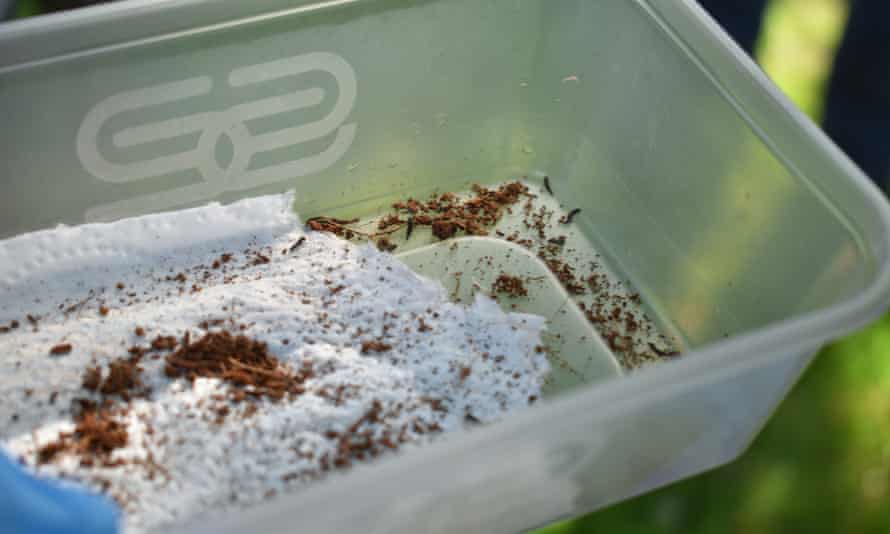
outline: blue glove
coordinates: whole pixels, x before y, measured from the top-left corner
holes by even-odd
[[[4,453],[0,451],[0,530],[5,534],[114,534],[118,531],[119,511],[115,505],[104,497],[69,487],[64,487],[55,481],[39,479],[31,475]]]

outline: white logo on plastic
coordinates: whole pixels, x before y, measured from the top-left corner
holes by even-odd
[[[247,189],[322,171],[340,159],[353,142],[357,127],[355,123],[344,124],[356,101],[356,77],[353,69],[343,58],[331,53],[318,52],[233,69],[228,75],[228,84],[233,88],[240,88],[315,71],[328,72],[337,82],[339,96],[332,110],[323,118],[314,122],[255,135],[250,133],[244,123],[250,120],[317,106],[324,100],[325,91],[318,87],[243,103],[220,111],[202,112],[122,129],[112,134],[111,145],[119,150],[199,132],[197,146],[187,151],[129,163],[114,163],[101,154],[98,144],[100,130],[113,118],[124,113],[210,94],[213,87],[213,80],[206,75],[117,94],[98,103],[85,117],[77,134],[77,153],[85,169],[98,179],[113,183],[128,183],[194,169],[201,175],[201,182],[96,207],[87,211],[86,220],[101,220],[165,209],[213,197],[223,192]],[[334,134],[334,141],[320,153],[286,162],[249,170],[251,159],[255,154],[296,145]],[[226,135],[234,148],[232,158],[226,169],[220,166],[215,157],[216,145]]]

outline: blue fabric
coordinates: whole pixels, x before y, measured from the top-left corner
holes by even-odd
[[[0,451],[0,532],[7,534],[115,534],[118,530],[119,511],[116,506],[104,497],[69,487],[64,487],[57,482],[33,477],[5,454]]]

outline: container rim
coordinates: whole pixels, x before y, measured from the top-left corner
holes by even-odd
[[[120,0],[114,2],[92,5],[76,9],[9,21],[0,24],[0,73],[75,58],[84,54],[92,54],[195,34],[235,27],[287,15],[308,12],[363,2],[368,3],[377,0],[266,0],[262,2],[245,2],[237,0]]]

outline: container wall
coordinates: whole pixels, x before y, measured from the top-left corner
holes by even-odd
[[[597,2],[557,2],[543,16],[542,42],[536,55],[535,94],[529,112],[538,155],[535,162],[583,211],[580,217],[590,233],[660,310],[694,346],[829,305],[862,288],[872,275],[875,268],[852,226],[813,190],[808,179],[783,162],[722,91],[688,52],[636,2],[608,0]]]
[[[875,269],[850,225],[819,198],[803,179],[783,164],[691,56],[639,3],[625,0],[579,1],[382,0],[303,9],[294,13],[118,45],[0,71],[4,134],[0,145],[5,193],[0,199],[0,236],[58,224],[107,219],[297,188],[297,209],[304,215],[381,206],[394,197],[497,180],[528,173],[549,174],[560,198],[583,209],[580,220],[595,241],[693,347],[832,303],[862,286]]]
[[[526,166],[521,83],[530,77],[543,6],[542,1],[427,1],[381,0],[303,11],[230,27],[157,39],[2,71],[0,83],[4,131],[0,147],[6,191],[0,200],[0,235],[6,236],[56,224],[108,219],[293,188],[298,189],[298,211],[308,214],[394,194],[505,177]]]

